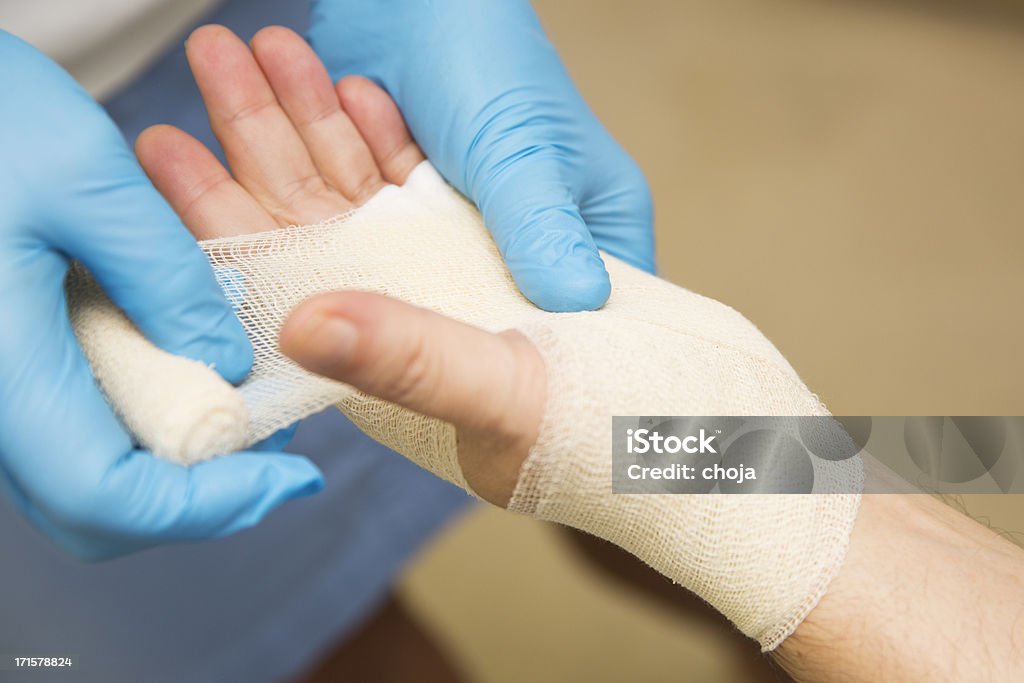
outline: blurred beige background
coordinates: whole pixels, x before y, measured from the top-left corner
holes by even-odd
[[[730,303],[759,325],[836,414],[1024,414],[1024,295],[1024,17],[1015,2],[943,3],[774,0],[685,0],[641,1],[550,0],[536,3],[545,25],[591,107],[646,171],[655,196],[661,274],[682,285]],[[480,510],[450,529],[406,575],[403,594],[469,672],[485,683],[567,681],[723,681],[744,680],[720,635],[657,607],[595,574],[550,529],[497,511]],[[967,509],[1001,529],[1024,530],[1024,500],[1013,496],[968,498]]]

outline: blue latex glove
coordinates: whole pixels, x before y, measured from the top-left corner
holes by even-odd
[[[524,294],[537,305],[552,312],[597,308],[606,301],[611,289],[598,247],[643,269],[654,270],[651,199],[642,173],[597,120],[572,83],[526,0],[389,0],[378,2],[355,0],[315,0],[309,39],[334,78],[360,74],[378,82],[395,98],[417,141],[440,172],[454,185],[477,203],[515,280]]]
[[[98,390],[70,328],[62,284],[70,259],[83,261],[106,290],[152,341],[172,352],[213,364],[225,378],[238,382],[249,372],[252,349],[192,237],[146,178],[106,113],[59,67],[27,44],[0,30],[0,230],[0,489],[38,528],[63,547],[84,558],[103,558],[163,542],[217,537],[252,525],[282,501],[321,489],[321,473],[305,459],[275,453],[245,453],[185,469],[136,449]]]

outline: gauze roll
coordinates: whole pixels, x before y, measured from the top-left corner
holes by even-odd
[[[814,495],[612,495],[611,416],[617,414],[680,415],[819,415],[827,412],[774,347],[749,321],[727,306],[668,283],[604,254],[612,285],[612,297],[600,311],[552,314],[537,309],[519,293],[477,211],[424,161],[401,187],[388,186],[357,211],[320,224],[201,242],[256,351],[253,372],[237,390],[247,413],[229,429],[246,434],[232,449],[251,444],[333,402],[366,433],[434,473],[469,490],[459,467],[454,427],[308,373],[277,351],[277,335],[286,316],[300,302],[318,292],[352,288],[389,295],[490,331],[517,329],[534,342],[545,361],[548,382],[546,410],[538,441],[525,462],[509,509],[582,529],[616,543],[707,600],[768,650],[780,643],[817,603],[842,561],[860,497],[831,491],[859,490],[860,461],[816,462]],[[71,314],[89,360],[108,359],[95,372],[103,390],[141,444],[180,463],[196,460],[197,438],[167,434],[160,406],[177,398],[164,384],[163,364],[181,360],[156,355],[110,303],[86,299],[116,323],[82,326],[83,315]],[[228,403],[222,382],[211,369],[186,379],[194,416],[219,410]],[[68,283],[73,308],[89,282],[76,275]],[[221,453],[228,438],[209,438],[203,456]],[[121,354],[148,354],[145,361],[110,362]]]
[[[127,429],[143,444],[161,456],[182,464],[190,464],[209,458],[212,454],[229,452],[246,447],[250,430],[248,410],[241,394],[212,369],[197,361],[173,355],[151,344],[115,306],[80,265],[75,263],[69,275],[68,298],[71,323],[96,379]]]

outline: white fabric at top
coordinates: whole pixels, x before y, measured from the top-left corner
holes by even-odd
[[[0,28],[20,37],[45,53],[63,66],[98,99],[110,94],[136,75],[152,60],[164,52],[169,44],[221,0],[46,0],[42,2],[21,0],[0,0]]]

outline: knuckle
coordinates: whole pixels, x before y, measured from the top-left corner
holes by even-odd
[[[631,202],[636,210],[649,214],[653,212],[653,198],[649,184],[643,171],[632,158],[627,155],[628,163],[625,167],[623,179],[623,185],[626,199]]]
[[[644,181],[635,191],[629,200],[633,205],[633,210],[638,219],[642,220],[646,224],[650,224],[653,222],[654,206],[653,196],[647,184]]]
[[[324,122],[330,122],[340,115],[341,111],[334,102],[332,102],[319,108],[309,116],[301,125],[307,128],[314,127]]]
[[[350,200],[357,205],[362,205],[367,201],[380,189],[383,184],[383,179],[375,167],[355,180],[349,193],[347,193]]]
[[[223,117],[223,123],[228,126],[237,126],[247,120],[260,115],[265,112],[270,110],[278,104],[275,98],[272,97],[255,100],[245,104]]]
[[[234,181],[230,176],[217,174],[218,175],[209,175],[197,181],[195,185],[190,189],[190,196],[183,205],[180,214],[183,218],[187,220],[203,202],[213,195],[213,193],[224,187]]]
[[[532,144],[520,145],[511,144],[497,145],[491,149],[491,156],[488,160],[492,175],[497,176],[519,169],[526,169],[533,165],[540,163],[556,163],[562,160],[563,154],[556,144],[541,142]]]
[[[283,189],[272,213],[281,220],[287,223],[294,222],[292,216],[298,215],[297,209],[314,198],[326,196],[330,192],[320,173],[312,173],[293,180]]]

